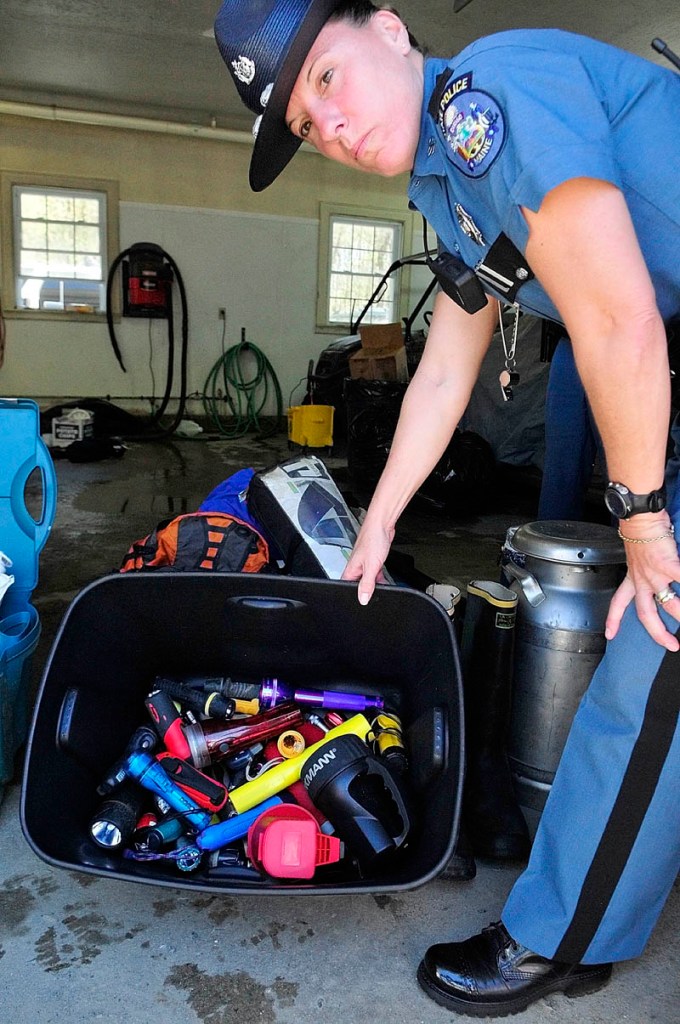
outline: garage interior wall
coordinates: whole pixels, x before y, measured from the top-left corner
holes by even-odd
[[[264,193],[252,194],[246,177],[252,148],[244,144],[67,123],[0,115],[0,170],[118,180],[120,192],[120,250],[140,241],[158,243],[177,263],[186,287],[189,316],[188,394],[202,392],[209,372],[223,350],[240,342],[242,328],[272,363],[281,385],[285,409],[292,390],[325,346],[347,332],[319,333],[315,326],[320,201],[385,210],[386,216],[406,209],[406,180],[376,178],[339,167],[311,153],[299,152],[292,167]],[[112,351],[105,322],[7,318],[5,363],[0,370],[0,395],[34,397],[43,406],[53,399],[108,396],[128,408],[149,412],[139,396],[162,395],[165,382],[167,327],[164,321],[123,319],[115,328],[128,373],[122,372]],[[418,267],[410,274],[409,310],[415,305],[430,277]],[[155,391],[149,364],[151,345],[154,355]],[[202,405],[189,402],[187,412],[199,413]],[[219,318],[219,308],[226,309],[226,332]],[[179,387],[179,360],[177,356],[174,391]],[[179,347],[180,323],[176,314],[175,335]],[[304,395],[303,386],[294,394],[294,403]],[[419,231],[416,225],[413,244],[418,247]]]

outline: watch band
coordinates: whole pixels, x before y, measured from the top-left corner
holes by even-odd
[[[624,484],[614,481],[610,481],[605,490],[605,504],[611,513],[621,519],[627,519],[635,515],[653,512],[661,512],[666,506],[666,493],[665,486],[644,494],[637,494],[633,492]]]

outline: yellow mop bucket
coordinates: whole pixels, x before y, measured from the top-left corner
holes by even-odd
[[[295,444],[309,448],[333,447],[333,423],[334,407],[325,405],[303,405],[288,407],[288,438],[289,444]]]

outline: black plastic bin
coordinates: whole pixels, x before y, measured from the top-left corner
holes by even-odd
[[[457,835],[463,769],[462,730],[462,693],[457,649],[450,619],[440,605],[422,593],[405,588],[379,587],[368,607],[359,607],[353,583],[261,575],[185,573],[105,576],[82,591],[68,609],[48,658],[37,700],[26,755],[21,810],[23,833],[37,855],[52,866],[123,879],[227,894],[284,892],[331,893],[391,892],[412,889],[436,877],[449,860]],[[299,685],[377,693],[387,697],[402,717],[411,763],[409,779],[418,816],[409,845],[374,875],[342,874],[341,865],[320,870],[311,882],[210,878],[204,870],[184,875],[171,862],[133,862],[95,846],[87,828],[99,800],[95,789],[113,762],[120,757],[134,729],[145,721],[144,699],[156,674],[174,675],[217,674],[253,679],[274,675]],[[69,717],[69,751],[57,742],[67,710]]]

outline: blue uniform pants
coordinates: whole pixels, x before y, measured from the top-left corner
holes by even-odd
[[[538,511],[538,520],[582,520],[586,495],[593,471],[596,456],[601,448],[599,437],[576,366],[570,341],[564,336],[558,343],[551,361],[545,402],[545,453]]]
[[[648,636],[631,604],[627,610],[617,635],[607,646],[606,652],[578,709],[537,832],[528,866],[512,889],[501,917],[511,936],[542,956],[569,962],[598,963],[634,958],[642,952],[680,869],[680,653],[668,653]],[[668,464],[667,479],[672,497],[669,506],[676,533],[680,539],[680,489],[676,486],[680,464],[680,422],[673,429],[677,455]],[[679,624],[662,612],[668,630],[677,634]]]

